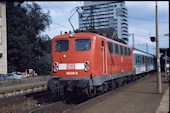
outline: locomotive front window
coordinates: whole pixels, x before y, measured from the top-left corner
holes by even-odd
[[[81,51],[90,50],[90,47],[91,43],[90,39],[78,39],[76,40],[75,41],[75,50],[77,51]]]
[[[56,43],[55,47],[55,51],[60,51],[58,52],[67,51],[68,50],[68,46],[69,46],[68,40],[58,40]]]

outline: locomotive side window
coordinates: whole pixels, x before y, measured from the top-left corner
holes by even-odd
[[[130,56],[130,48],[128,48],[128,52],[127,50],[128,53],[128,56]]]
[[[120,45],[120,54],[123,55],[123,46]]]
[[[69,46],[68,40],[58,40],[56,43],[55,47],[55,51],[60,51],[58,52],[67,51],[68,50],[68,46]]]
[[[75,45],[74,46],[76,51],[79,51],[90,50],[90,47],[91,43],[90,39],[79,39],[75,40]]]
[[[130,48],[120,45],[119,45],[115,43],[109,42],[108,40],[107,44],[108,42],[108,48],[110,53],[113,54],[117,54],[126,56],[130,56]]]
[[[118,45],[118,50],[119,48],[118,53],[120,56],[121,54],[121,45]]]
[[[113,53],[113,43],[112,42],[108,42],[108,47],[111,54]]]
[[[124,50],[126,56],[128,56],[127,49],[127,47],[125,47]]]
[[[123,46],[123,55],[126,56],[126,48],[127,47]]]
[[[113,50],[113,54],[116,54],[116,46],[115,48],[116,44],[114,43],[112,43]]]
[[[115,44],[115,48],[116,52],[115,50],[116,54],[119,54],[119,48],[117,44]]]

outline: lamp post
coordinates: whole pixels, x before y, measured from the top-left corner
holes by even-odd
[[[157,70],[158,74],[157,79],[157,87],[158,93],[160,93],[161,95],[162,91],[162,87],[161,80],[161,76],[160,63],[160,53],[159,44],[158,31],[158,11],[157,0],[156,2],[156,48],[157,62]]]

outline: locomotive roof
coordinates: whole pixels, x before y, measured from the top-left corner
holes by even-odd
[[[118,44],[126,46],[130,48],[132,48],[126,44],[120,42],[116,40],[114,40],[102,35],[90,32],[80,32],[78,33],[73,34],[76,35],[84,35],[84,36],[88,34],[88,36],[95,36],[93,35],[100,37],[98,38],[103,38],[109,41],[111,41]],[[64,38],[68,38],[66,37],[70,38],[69,35],[70,34],[63,34],[61,35],[56,36],[51,40],[58,38],[59,37]]]

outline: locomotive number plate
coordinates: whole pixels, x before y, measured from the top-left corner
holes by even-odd
[[[66,72],[66,75],[78,75],[78,72]]]

